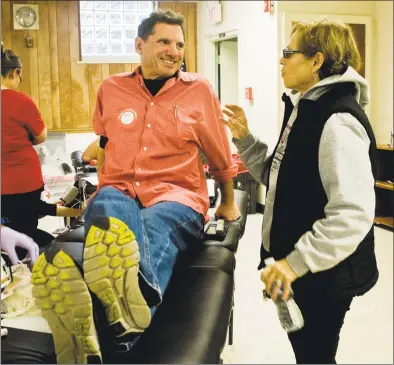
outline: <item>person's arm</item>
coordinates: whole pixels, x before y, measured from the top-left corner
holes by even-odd
[[[98,176],[104,163],[104,149],[105,145],[108,141],[105,128],[102,122],[103,110],[103,95],[102,86],[101,84],[97,95],[96,104],[93,116],[92,122],[95,133],[99,136],[99,140],[97,152],[97,165],[96,165]]]
[[[270,160],[271,156],[268,155],[268,146],[253,136],[248,129],[248,124],[246,116],[242,108],[236,105],[225,105],[224,114],[227,115],[228,119],[220,118],[229,128],[233,136],[233,141],[238,151],[238,153],[242,161],[248,169],[252,176],[259,182],[265,185],[268,185],[268,167],[270,164]]]
[[[99,142],[100,136],[99,138],[94,140],[85,150],[82,155],[82,158],[83,162],[88,163],[93,160],[95,159],[97,160],[99,146]]]
[[[84,209],[78,209],[66,207],[59,205],[57,205],[56,208],[56,216],[67,217],[78,217],[82,215],[84,211]]]
[[[204,99],[204,103],[202,111],[201,120],[194,124],[195,131],[200,143],[200,147],[205,154],[208,161],[210,174],[219,184],[221,192],[221,203],[217,209],[215,215],[231,221],[238,219],[240,215],[239,209],[234,201],[233,183],[232,179],[236,174],[238,167],[234,162],[231,155],[229,142],[224,124],[219,120],[222,115],[219,101],[216,96],[213,89],[210,84],[206,80],[206,88],[205,92],[209,93],[210,97]]]
[[[234,201],[234,188],[233,181],[231,180],[225,183],[220,183],[219,181],[219,186],[221,194],[221,200],[220,204],[215,213],[215,217],[219,218],[223,218],[230,221],[237,220],[240,216],[240,212],[237,206]]]
[[[259,182],[265,185],[268,185],[268,168],[270,165],[272,156],[268,152],[268,145],[256,138],[252,134],[248,133],[248,134],[244,139],[240,140],[233,140],[234,143],[238,151],[238,154],[242,161],[245,165],[252,176]]]
[[[32,140],[33,145],[37,145],[42,143],[46,141],[47,137],[47,127],[45,126],[44,130],[37,136],[33,135],[33,142]]]
[[[227,204],[230,203],[230,204],[234,202],[234,192],[233,181],[231,180],[225,183],[219,183],[219,186],[221,194],[221,203]]]
[[[32,144],[35,145],[40,144],[46,141],[47,137],[47,129],[40,113],[37,107],[32,99],[25,95],[21,93],[21,99],[22,103],[21,108],[23,109],[24,119],[24,126],[27,130],[30,136]]]
[[[342,113],[331,116],[324,128],[319,147],[319,170],[323,186],[329,201],[325,207],[326,217],[315,222],[312,230],[305,233],[295,245],[295,250],[286,257],[290,266],[299,277],[310,271],[314,273],[330,269],[338,264],[352,254],[369,231],[373,224],[375,204],[374,179],[368,152],[370,141],[365,130],[357,120],[349,114]]]
[[[84,210],[82,209],[77,209],[73,208],[65,207],[59,204],[54,204],[48,203],[42,200],[40,200],[39,205],[37,210],[40,215],[58,216],[67,217],[78,217],[82,215]]]

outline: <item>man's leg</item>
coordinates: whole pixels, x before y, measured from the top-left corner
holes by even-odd
[[[302,298],[298,295],[295,299],[303,315],[305,324],[301,330],[288,335],[290,341],[298,364],[336,364],[336,356],[339,340],[340,331],[343,325],[346,312],[349,310],[352,298],[330,298],[314,297],[312,292],[308,297]]]
[[[41,254],[34,265],[31,280],[33,285],[32,292],[36,304],[41,310],[42,316],[47,320],[52,332],[58,364],[74,364],[101,363],[101,353],[95,326],[93,312],[91,296],[79,268],[66,252],[49,246],[46,253]]]
[[[143,208],[140,204],[114,189],[109,188],[105,193],[95,199],[95,204],[90,206],[94,212],[87,212],[87,226],[91,226],[88,235],[95,231],[95,227],[99,226],[108,231],[108,227],[105,227],[93,217],[92,223],[88,220],[92,216],[110,215],[110,222],[116,217],[120,220],[115,223],[120,226],[126,224],[135,234],[139,246],[140,258],[138,286],[133,274],[133,285],[125,285],[126,289],[131,287],[130,295],[125,302],[133,319],[146,319],[146,303],[148,301],[152,317],[160,303],[169,282],[175,262],[179,252],[194,244],[199,244],[202,237],[204,222],[203,216],[192,209],[179,203],[165,202],[156,204],[148,208]],[[139,335],[131,338],[119,336],[117,342],[128,348],[132,348],[139,339]],[[95,283],[91,284],[85,269],[85,279],[88,283],[91,290],[96,293],[99,298],[104,296],[94,289]],[[139,306],[134,303],[136,299],[141,298],[141,291],[143,296],[144,311],[141,315],[141,303]],[[137,334],[142,329],[147,327],[149,322],[138,327],[134,325],[131,332]],[[110,197],[113,204],[102,204]],[[127,209],[122,202],[126,198]],[[102,301],[105,306],[105,298],[111,297],[107,295]],[[86,246],[89,242],[89,237],[87,237]],[[87,262],[85,257],[85,268]]]
[[[203,215],[184,205],[174,202],[161,202],[150,207],[141,209],[144,233],[147,236],[149,244],[146,249],[147,258],[149,258],[151,267],[159,285],[160,291],[160,302],[168,285],[178,253],[183,251],[191,245],[199,244],[203,237],[204,219]]]
[[[105,308],[107,318],[110,326],[116,336],[122,336],[127,333],[141,333],[150,323],[151,317],[150,310],[140,288],[138,271],[143,272],[152,280],[151,269],[145,258],[145,251],[146,243],[143,235],[140,208],[137,202],[115,188],[105,187],[98,192],[88,206],[85,216],[85,231],[86,235],[83,267],[85,280],[90,290],[95,293]],[[147,283],[154,285],[155,281],[151,280]]]
[[[143,242],[139,209],[135,201],[114,188],[102,188],[90,203],[86,212],[87,232],[84,250],[83,271],[65,251],[49,250],[38,259],[33,269],[32,282],[34,286],[33,294],[52,330],[58,363],[100,363],[102,359],[94,318],[92,299],[89,290],[92,291],[105,308],[105,314],[113,331],[107,331],[106,343],[113,340],[113,334],[120,336],[128,332],[141,332],[149,325],[151,316],[150,311],[141,293],[138,283],[139,250],[135,235]],[[133,227],[135,234],[125,225],[124,220],[128,221]]]
[[[47,261],[45,256],[41,256],[34,270],[34,295],[38,299],[40,307],[47,310],[43,312],[53,330],[55,345],[59,363],[92,363],[102,359],[93,318],[93,306],[86,283],[105,307],[107,318],[118,337],[130,332],[141,333],[149,324],[151,315],[145,300],[149,294],[156,293],[155,304],[159,303],[168,284],[178,252],[183,250],[190,244],[202,237],[203,225],[203,216],[183,205],[169,202],[161,203],[149,208],[143,208],[136,202],[114,188],[103,188],[96,195],[89,205],[85,215],[87,232],[84,253],[84,282],[75,264],[65,252],[59,252]],[[50,275],[55,276],[56,289],[50,279]],[[138,275],[139,252],[141,258]],[[48,291],[49,280],[53,287]],[[59,286],[65,293],[60,293]],[[156,308],[151,308],[152,314]]]
[[[144,207],[115,188],[107,187],[100,190],[89,205],[85,213],[85,231],[88,232],[95,217],[102,216],[117,218],[124,222],[134,234],[139,247],[140,255],[139,273],[140,277],[139,283],[145,298],[151,308],[160,303],[165,290],[168,284],[178,253],[185,250],[188,246],[202,239],[203,235],[204,219],[203,215],[184,205],[173,202],[161,202],[147,208]]]

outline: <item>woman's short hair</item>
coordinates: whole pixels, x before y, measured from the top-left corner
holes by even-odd
[[[361,58],[352,30],[348,24],[338,21],[323,20],[312,22],[298,22],[293,29],[292,34],[297,32],[298,36],[298,42],[297,49],[301,51],[308,57],[314,56],[317,52],[321,52],[324,56],[324,61],[319,71],[319,78],[323,79],[330,76],[338,74],[342,74],[346,71],[348,66],[350,66],[359,72],[361,64]]]
[[[20,69],[22,68],[22,64],[18,55],[11,50],[8,49],[4,50],[4,46],[2,41],[1,43],[1,75],[5,77],[13,70],[16,69]]]

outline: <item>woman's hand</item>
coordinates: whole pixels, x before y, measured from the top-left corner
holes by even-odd
[[[286,259],[278,260],[274,264],[266,266],[261,273],[261,280],[266,284],[266,290],[271,297],[273,301],[276,301],[278,294],[280,288],[283,287],[284,292],[282,298],[285,302],[288,298],[289,300],[291,285],[298,277],[291,267],[288,263]]]
[[[228,121],[224,118],[220,118],[230,129],[232,134],[234,138],[240,140],[244,138],[248,135],[248,129],[247,120],[244,112],[242,108],[236,105],[227,105],[227,103],[224,107],[228,109],[222,109],[223,113],[229,117]]]

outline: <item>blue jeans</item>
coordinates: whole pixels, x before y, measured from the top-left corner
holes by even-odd
[[[153,314],[157,305],[161,303],[165,291],[168,285],[178,253],[184,251],[188,246],[199,244],[203,236],[204,220],[203,215],[184,205],[174,202],[161,202],[147,208],[143,207],[139,201],[131,198],[114,187],[104,187],[98,191],[89,203],[85,213],[85,235],[88,232],[94,218],[99,215],[117,218],[126,223],[136,236],[140,251],[139,280],[141,290]]]

